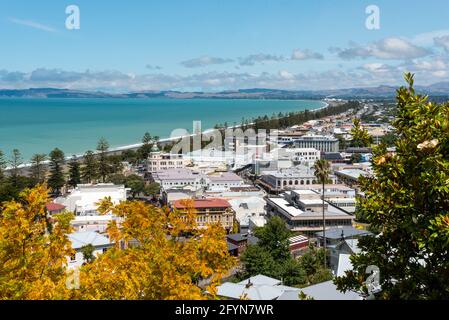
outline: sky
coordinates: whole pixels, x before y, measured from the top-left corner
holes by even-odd
[[[342,1],[322,0],[136,0],[132,1],[80,0],[0,0],[0,89],[15,89],[45,87],[122,92],[154,90],[213,91],[251,88],[270,88],[294,90],[314,90],[403,84],[402,75],[406,70],[416,73],[416,83],[423,85],[449,81],[449,0],[412,1],[408,0],[350,0]],[[79,10],[79,29],[67,29],[66,20],[73,23],[71,12],[65,12],[69,5],[75,5]]]

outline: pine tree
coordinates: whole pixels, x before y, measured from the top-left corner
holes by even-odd
[[[49,153],[50,163],[49,165],[50,169],[50,176],[48,180],[48,185],[57,196],[61,193],[61,189],[65,183],[64,169],[65,157],[64,152],[57,148]]]
[[[80,165],[76,157],[74,155],[69,163],[69,176],[68,185],[73,188],[76,188],[77,185],[81,183],[81,174]]]
[[[92,183],[97,179],[98,175],[98,163],[93,152],[91,151],[87,151],[84,156],[83,165],[82,169],[81,170],[81,176],[83,181],[87,183]]]
[[[31,159],[31,165],[32,163],[31,172],[31,177],[37,182],[35,183],[40,183],[44,182],[45,178],[46,171],[45,166],[43,162],[46,160],[47,156],[46,154],[35,154]]]
[[[106,182],[106,178],[110,173],[110,167],[107,156],[107,152],[109,149],[109,144],[106,139],[102,138],[98,141],[96,150],[98,151],[98,172],[101,179],[103,183]]]

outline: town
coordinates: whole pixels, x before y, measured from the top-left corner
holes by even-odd
[[[391,104],[360,101],[353,102],[329,99],[327,109],[345,106],[344,112],[273,130],[257,139],[234,134],[240,127],[230,129],[231,134],[223,138],[224,145],[220,149],[215,145],[187,152],[172,152],[176,143],[162,143],[159,138],[146,134],[140,147],[135,150],[108,151],[107,140],[100,141],[96,153],[89,152],[81,159],[74,158],[65,166],[70,179],[55,183],[54,160],[35,162],[27,167],[14,166],[5,172],[9,180],[18,180],[21,174],[38,181],[47,180],[53,191],[53,201],[45,205],[49,215],[72,212],[75,218],[70,222],[74,232],[68,235],[75,252],[67,258],[68,267],[74,269],[82,266],[115,245],[108,234],[108,226],[114,221],[120,224],[121,219],[111,212],[101,213],[98,208],[101,201],[108,198],[114,206],[128,200],[141,201],[154,206],[187,213],[190,205],[195,210],[197,227],[204,228],[217,223],[225,230],[228,253],[239,261],[217,288],[217,295],[225,299],[284,300],[300,300],[300,292],[314,299],[365,299],[369,297],[351,292],[345,294],[338,291],[331,279],[351,270],[350,255],[359,252],[357,244],[360,237],[370,235],[369,227],[358,213],[357,198],[364,196],[358,185],[359,178],[373,176],[371,167],[372,147],[381,143],[388,144],[389,150],[393,152],[394,131],[390,124],[394,116],[387,117]],[[283,227],[288,235],[288,249],[292,259],[297,262],[310,256],[317,260],[308,276],[294,278],[287,281],[263,274],[264,269],[251,264],[251,248],[258,246],[260,231],[271,224]],[[201,279],[198,285],[205,290],[211,279]],[[58,155],[63,168],[64,156]],[[326,251],[323,265],[323,247]],[[88,163],[98,161],[96,166]],[[62,170],[55,175],[64,175]],[[366,123],[359,119],[370,119]]]

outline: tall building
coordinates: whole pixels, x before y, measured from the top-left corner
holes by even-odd
[[[162,153],[157,147],[158,146],[153,146],[152,150],[147,160],[147,166],[148,172],[153,173],[161,170],[176,169],[185,168],[190,162],[190,160],[183,158],[185,157],[181,154]]]
[[[311,135],[306,135],[301,137],[294,139],[294,145],[298,148],[314,148],[319,150],[322,152],[339,152],[339,140],[333,136]]]

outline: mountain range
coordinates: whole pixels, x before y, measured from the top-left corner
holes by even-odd
[[[133,92],[120,94],[97,91],[89,91],[51,88],[9,89],[0,89],[0,97],[21,98],[134,98],[139,99],[160,98],[183,99],[199,99],[203,98],[216,99],[322,99],[326,98],[347,99],[370,99],[393,98],[396,94],[397,87],[393,86],[377,86],[379,87],[356,88],[329,90],[299,90],[301,91],[257,88],[251,89],[230,90],[217,92],[192,92],[170,91],[149,91]],[[416,86],[415,89],[419,92],[430,96],[439,97],[449,96],[449,82],[442,82],[427,86]]]

